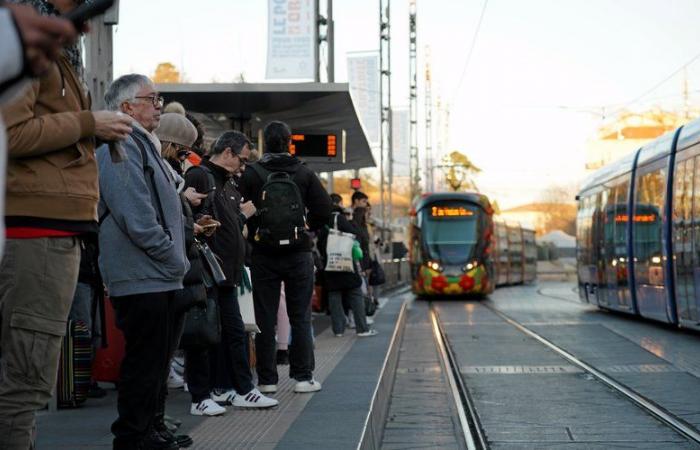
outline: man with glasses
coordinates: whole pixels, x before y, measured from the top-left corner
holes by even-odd
[[[210,239],[210,247],[223,261],[223,270],[227,279],[222,285],[217,287],[215,294],[219,304],[222,330],[222,341],[214,353],[208,355],[204,352],[192,352],[187,354],[187,369],[188,387],[192,396],[191,415],[221,415],[225,410],[212,402],[247,408],[265,408],[277,405],[277,400],[263,396],[254,385],[247,355],[248,340],[240,310],[237,295],[237,285],[240,284],[246,250],[246,244],[242,233],[243,225],[255,212],[255,208],[250,200],[243,202],[235,183],[236,175],[243,171],[250,154],[250,142],[244,134],[237,131],[227,131],[220,136],[214,144],[207,159],[203,160],[200,166],[190,168],[185,175],[186,187],[194,187],[197,192],[210,192],[209,198],[198,208],[194,209],[195,215],[207,213],[222,224]],[[209,373],[209,357],[214,358],[214,373]]]
[[[105,145],[97,151],[100,175],[100,203],[99,266],[115,309],[117,326],[123,331],[126,345],[118,386],[118,417],[112,426],[114,449],[132,449],[139,448],[176,449],[179,445],[174,437],[160,433],[164,425],[155,420],[159,404],[159,395],[166,379],[171,357],[170,350],[175,326],[174,293],[183,287],[183,278],[189,266],[185,251],[183,212],[172,173],[161,155],[161,143],[152,132],[159,126],[162,102],[151,81],[144,75],[133,74],[120,77],[111,84],[104,97],[110,110],[120,111],[132,120],[133,131],[122,145],[126,158],[116,162]]]

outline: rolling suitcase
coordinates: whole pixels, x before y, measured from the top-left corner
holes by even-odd
[[[119,379],[120,368],[125,352],[125,340],[122,332],[116,327],[115,314],[111,301],[105,296],[104,308],[105,306],[105,328],[107,348],[97,348],[93,365],[93,379],[97,381],[117,383]]]
[[[91,380],[92,342],[88,328],[83,321],[69,321],[67,325],[67,333],[63,340],[59,362],[57,386],[57,402],[59,408],[74,408],[80,406],[86,399]]]

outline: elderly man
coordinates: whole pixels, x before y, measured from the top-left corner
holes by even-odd
[[[118,387],[118,418],[112,426],[114,449],[152,448],[165,449],[178,448],[177,443],[163,437],[155,428],[154,417],[158,408],[158,399],[171,356],[169,350],[174,327],[173,292],[183,287],[183,277],[189,265],[185,253],[183,213],[172,174],[160,154],[160,141],[151,133],[158,127],[163,100],[156,91],[151,81],[145,75],[131,74],[120,77],[111,84],[105,96],[108,108],[124,113],[132,118],[133,133],[122,143],[126,159],[114,162],[106,145],[97,150],[100,173],[100,247],[99,266],[115,309],[117,324],[124,333],[126,346]]]
[[[54,62],[40,62],[37,71],[47,67],[43,75],[29,83],[19,96],[3,108],[2,114],[7,126],[8,150],[6,210],[7,242],[0,268],[0,347],[2,351],[0,370],[0,449],[25,449],[32,446],[36,410],[45,406],[55,385],[62,337],[66,332],[66,323],[78,276],[80,251],[79,238],[97,231],[97,210],[98,192],[97,165],[94,154],[95,137],[110,141],[125,138],[131,130],[128,119],[109,111],[91,112],[89,97],[80,78],[82,70],[79,46],[64,47]],[[32,4],[45,16],[58,15],[76,7],[78,0],[32,0]],[[29,12],[23,7],[13,7],[15,11]]]

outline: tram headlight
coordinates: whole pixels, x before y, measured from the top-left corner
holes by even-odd
[[[462,268],[465,273],[477,267],[479,263],[475,260],[468,263]]]
[[[438,272],[442,272],[443,268],[437,261],[432,261],[432,260],[427,262],[427,266],[431,269]]]

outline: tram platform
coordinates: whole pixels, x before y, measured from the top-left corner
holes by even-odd
[[[246,410],[230,407],[224,416],[209,418],[189,416],[190,395],[182,390],[170,390],[166,411],[168,415],[183,421],[179,433],[189,434],[194,440],[193,449],[307,449],[318,448],[351,449],[357,448],[366,425],[373,397],[394,331],[406,288],[399,287],[383,295],[380,300],[383,306],[376,314],[374,326],[380,333],[373,338],[357,338],[353,330],[347,330],[342,338],[333,336],[328,315],[314,316],[316,369],[315,378],[323,384],[323,390],[314,394],[293,394],[293,384],[287,377],[288,366],[279,366],[280,378],[279,390],[275,396],[280,402],[280,406],[267,410]],[[89,399],[82,408],[39,413],[37,450],[110,449],[112,438],[110,427],[116,416],[116,389],[107,383],[108,395],[102,399]]]

